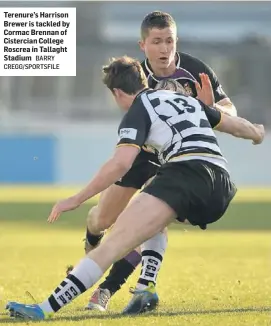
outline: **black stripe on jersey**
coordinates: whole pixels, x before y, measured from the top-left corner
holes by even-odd
[[[218,156],[222,156],[221,153],[212,150],[207,148],[202,147],[198,147],[195,145],[196,146],[191,146],[183,148],[179,148],[177,153],[173,154],[170,158],[170,159],[174,157],[186,154],[197,154],[204,153]],[[209,136],[205,136],[206,138],[202,137],[200,136],[202,135],[193,135],[187,137],[183,139],[183,143],[187,141],[204,141],[218,145],[216,141],[216,139],[210,140],[205,139],[207,138],[207,137],[214,138],[214,137]],[[176,142],[172,144],[162,153],[164,161],[168,155],[172,152],[175,146],[179,142]]]
[[[72,274],[70,274],[67,276],[67,280],[68,279],[74,283],[80,291],[82,293],[86,291],[86,288],[82,282],[76,277]]]
[[[200,121],[200,127],[203,128],[211,128],[211,126],[208,120],[202,119]]]
[[[191,128],[196,127],[193,123],[187,120],[184,120],[174,124],[171,128],[174,128],[175,129],[180,133],[185,130]],[[160,116],[159,117],[160,119]]]
[[[149,100],[154,110],[157,106],[161,105],[160,104],[160,99],[159,98],[155,98],[151,100]],[[148,91],[148,96],[150,94]]]
[[[218,147],[218,143],[216,137],[212,136],[209,136],[201,134],[194,134],[183,138],[182,142],[194,142],[201,141],[209,143],[216,144]]]
[[[179,152],[177,153],[172,155],[169,159],[170,160],[176,157],[184,155],[188,155],[194,154],[195,156],[199,156],[203,154],[211,155],[216,156],[221,158],[222,157],[221,153],[215,151],[207,148],[199,147],[195,147],[195,146],[193,147],[186,147],[185,149],[177,151]]]
[[[163,154],[163,159],[165,160],[168,155],[168,154],[172,152],[174,148],[177,143],[176,141],[175,143],[171,144],[167,149],[163,151],[162,156]],[[178,151],[179,153],[179,150]]]

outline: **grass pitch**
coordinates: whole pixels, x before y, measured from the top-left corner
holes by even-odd
[[[129,286],[134,286],[139,274],[139,267],[127,283],[112,299],[109,313],[87,312],[83,310],[91,290],[81,296],[54,316],[52,320],[38,323],[40,325],[64,326],[69,325],[93,325],[97,326],[110,325],[192,325],[210,326],[229,325],[261,326],[271,325],[271,307],[270,238],[271,234],[270,203],[248,204],[239,204],[235,203],[231,207],[225,217],[205,232],[191,227],[174,227],[169,230],[169,244],[159,276],[157,289],[161,300],[159,308],[156,312],[138,317],[121,317],[120,313],[130,299]],[[11,320],[6,314],[4,308],[7,301],[11,300],[32,303],[25,292],[29,290],[38,302],[44,300],[64,278],[66,265],[75,263],[83,256],[84,220],[88,207],[87,205],[75,211],[63,215],[60,221],[52,225],[47,224],[46,220],[52,205],[48,204],[13,204],[0,204],[0,251],[1,255],[0,272],[0,324],[11,325],[26,325],[25,322]]]

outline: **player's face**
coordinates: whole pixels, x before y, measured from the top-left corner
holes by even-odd
[[[154,28],[149,30],[148,36],[143,40],[139,42],[140,48],[144,52],[150,63],[153,70],[158,69],[165,69],[173,64],[175,65],[176,44],[177,40],[176,28],[172,27],[162,29]]]

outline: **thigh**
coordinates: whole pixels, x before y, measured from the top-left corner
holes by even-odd
[[[103,270],[105,270],[115,261],[123,257],[127,253],[158,233],[162,231],[176,216],[174,211],[164,202],[157,198],[145,193],[141,193],[133,199],[129,205],[118,218],[111,231],[99,247],[91,252],[89,256],[96,261]]]
[[[129,187],[125,188],[114,184],[109,187],[101,193],[98,203],[96,207],[96,214],[97,218],[105,219],[109,222],[110,221],[109,225],[113,224],[121,213],[125,208],[135,193],[136,193],[137,189]]]
[[[189,212],[190,203],[189,202],[190,198],[189,197],[190,193],[189,189],[191,180],[187,176],[188,171],[185,167],[185,165],[181,166],[175,163],[169,163],[171,164],[166,164],[158,170],[157,175],[153,179],[141,192],[147,193],[163,201],[169,205],[176,213],[178,215],[179,221],[184,222]]]

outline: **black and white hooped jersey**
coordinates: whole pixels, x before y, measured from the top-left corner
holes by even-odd
[[[141,65],[148,80],[149,87],[154,89],[156,85],[160,80],[169,78],[175,80],[183,86],[188,94],[193,97],[197,96],[195,85],[195,81],[201,83],[199,75],[201,73],[205,73],[209,76],[213,90],[215,101],[215,103],[227,97],[216,75],[212,69],[206,64],[202,61],[188,54],[181,52],[176,52],[176,70],[173,75],[165,77],[159,77],[155,76],[147,59],[144,60]]]
[[[161,164],[172,162],[197,159],[211,162],[226,169],[226,161],[221,152],[213,129],[220,123],[222,115],[220,111],[210,108],[192,97],[188,97],[175,92],[164,90],[156,90],[146,89],[138,94],[130,108],[121,121],[119,128],[119,140],[117,146],[126,145],[132,145],[140,148],[144,145],[154,150],[158,157]]]

